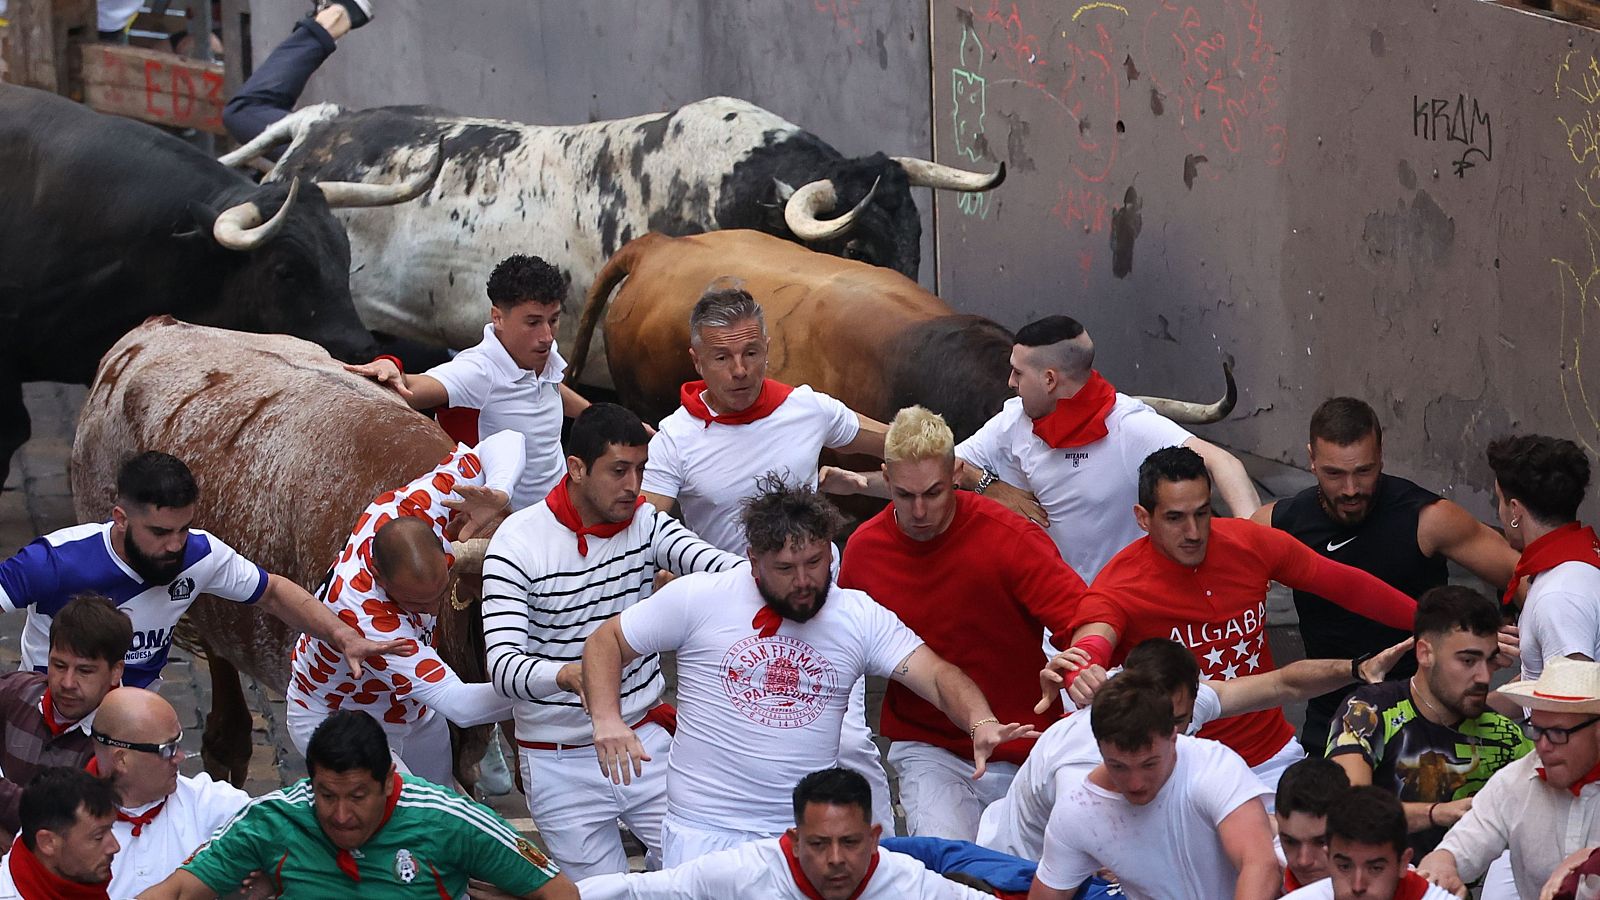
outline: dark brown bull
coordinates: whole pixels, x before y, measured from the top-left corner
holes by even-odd
[[[1008,383],[1012,332],[985,317],[961,314],[907,277],[884,268],[822,254],[760,232],[729,230],[678,238],[652,233],[628,243],[605,265],[589,293],[576,338],[569,379],[576,381],[585,365],[590,339],[604,314],[607,361],[621,400],[652,420],[676,409],[681,384],[697,377],[688,356],[690,311],[705,288],[719,278],[735,277],[762,305],[771,342],[767,376],[792,385],[807,384],[869,417],[886,422],[902,407],[918,403],[943,414],[960,441],[998,412],[1011,393]],[[1218,422],[1231,411],[1237,396],[1230,368],[1225,363],[1226,397],[1209,406],[1160,398],[1141,398],[1165,415],[1184,423]]]
[[[453,448],[453,442],[430,420],[413,412],[390,391],[347,373],[318,345],[284,336],[250,334],[185,324],[165,316],[150,319],[117,342],[102,360],[81,414],[73,449],[71,479],[76,511],[81,521],[105,520],[113,504],[115,475],[121,462],[138,451],[161,450],[185,460],[202,491],[195,522],[267,569],[314,590],[346,540],[358,516],[371,499],[428,471]],[[289,651],[296,636],[281,621],[254,608],[206,595],[187,614],[210,663],[214,697],[207,717],[202,752],[207,772],[242,784],[251,753],[251,719],[236,672],[247,672],[280,694],[289,681]],[[466,681],[485,681],[481,633],[476,614],[441,610],[436,638],[441,653]],[[476,730],[458,757],[476,761],[484,745],[486,729]],[[456,596],[477,599],[477,578],[463,577]]]

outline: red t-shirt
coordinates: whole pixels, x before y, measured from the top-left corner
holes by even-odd
[[[840,586],[862,590],[893,612],[933,650],[977,682],[1001,723],[1030,722],[1041,732],[1061,716],[1060,703],[1042,715],[1034,713],[1039,670],[1043,667],[1042,638],[1046,626],[1065,641],[1086,586],[1063,560],[1047,532],[987,498],[960,491],[952,522],[942,534],[926,542],[912,541],[895,523],[892,505],[858,528],[845,547],[839,577]],[[935,707],[898,682],[890,682],[882,711],[879,732],[893,740],[924,742],[970,758],[971,738]],[[1034,742],[1018,740],[1000,746],[992,759],[1021,764]]]
[[[1074,628],[1098,621],[1108,624],[1118,633],[1113,661],[1120,664],[1132,647],[1149,638],[1169,638],[1193,650],[1205,679],[1222,680],[1275,670],[1265,629],[1267,588],[1269,580],[1375,611],[1386,623],[1410,621],[1416,603],[1371,575],[1325,559],[1287,533],[1239,519],[1216,518],[1212,520],[1207,556],[1198,568],[1184,567],[1161,554],[1145,536],[1122,550],[1102,569],[1080,606]],[[1199,736],[1220,741],[1238,752],[1252,767],[1267,761],[1295,736],[1279,708],[1220,719],[1202,729]]]

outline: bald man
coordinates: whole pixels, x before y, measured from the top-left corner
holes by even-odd
[[[287,716],[291,740],[303,754],[312,731],[335,709],[358,709],[368,713],[384,727],[391,752],[403,771],[449,787],[454,781],[448,723],[469,727],[510,718],[512,701],[497,694],[493,685],[463,683],[432,647],[437,615],[451,588],[454,559],[446,534],[466,539],[487,534],[507,511],[510,494],[525,461],[522,435],[504,430],[471,448],[460,445],[440,465],[401,488],[381,494],[366,508],[318,595],[339,618],[365,635],[407,640],[417,649],[412,656],[389,656],[356,677],[332,647],[314,636],[302,636],[292,653],[292,677],[287,692]]]
[[[174,708],[158,694],[141,688],[124,687],[108,692],[93,720],[94,759],[88,765],[89,772],[110,781],[118,794],[119,807],[113,832],[120,849],[112,860],[112,878],[107,891],[110,897],[130,897],[163,880],[251,799],[248,794],[228,784],[212,781],[208,775],[180,776],[182,728]]]

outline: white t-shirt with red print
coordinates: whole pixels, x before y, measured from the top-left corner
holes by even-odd
[[[515,483],[525,458],[520,434],[502,432],[482,441],[477,449],[460,445],[433,469],[403,487],[380,495],[364,510],[319,595],[337,617],[372,640],[409,640],[416,646],[416,653],[365,659],[360,679],[353,677],[341,653],[321,639],[303,634],[292,651],[292,673],[286,694],[288,703],[324,715],[338,709],[361,709],[391,729],[417,724],[433,707],[459,726],[496,721],[509,713],[509,702],[494,692],[493,684],[465,684],[435,652],[432,642],[436,616],[406,611],[389,599],[374,577],[371,556],[372,537],[382,526],[404,515],[430,522],[449,563],[454,564],[444,532],[455,512],[443,505],[461,485],[486,486],[506,491]]]

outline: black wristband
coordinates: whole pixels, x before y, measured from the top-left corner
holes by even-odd
[[[1375,653],[1369,652],[1351,660],[1350,676],[1353,681],[1359,684],[1367,684],[1376,683],[1367,681],[1361,672],[1361,666],[1375,656]]]

